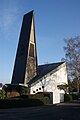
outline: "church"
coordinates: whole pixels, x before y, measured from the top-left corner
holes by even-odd
[[[35,27],[34,18],[34,12],[32,11],[23,16],[23,20],[20,34],[18,46],[17,51],[14,67],[13,72],[11,83],[13,85],[19,85],[29,87],[30,91],[30,94],[35,94],[39,92],[50,92],[52,98],[53,104],[63,102],[64,100],[64,96],[65,92],[62,90],[58,89],[57,85],[68,84],[67,76],[66,63],[64,62],[53,63],[41,65],[38,65],[37,56],[36,39]]]

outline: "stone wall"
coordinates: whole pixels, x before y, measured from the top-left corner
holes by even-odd
[[[26,85],[28,81],[29,83],[29,79],[30,80],[37,75],[37,68],[36,61],[36,57],[32,57],[28,56],[26,69],[25,80]]]

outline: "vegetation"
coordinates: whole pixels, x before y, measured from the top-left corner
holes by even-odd
[[[64,84],[56,86],[59,88],[57,89],[64,90],[64,91],[66,94],[70,91],[68,91],[69,85],[67,84]]]
[[[50,94],[48,93],[41,93],[32,95],[29,94],[25,95],[27,94],[22,94],[19,96],[14,97],[10,98],[12,97],[7,97],[6,99],[2,99],[2,98],[1,96],[0,102],[0,108],[10,108],[23,107],[38,106],[46,104],[49,104],[50,102]],[[3,92],[1,91],[5,91],[3,90],[0,91],[2,92],[1,95],[2,95]]]
[[[44,103],[37,99],[2,99],[4,100],[0,100],[0,108],[13,108],[22,107],[26,107],[39,106],[44,104]]]
[[[72,100],[78,100],[79,96],[76,94],[71,94],[72,96]]]
[[[79,95],[74,93],[74,90],[75,86],[73,86],[73,81],[71,82],[70,80],[68,86],[67,84],[63,85],[58,85],[58,87],[60,90],[64,90],[65,92],[64,98],[64,102],[68,102],[74,100],[78,100],[79,96]]]
[[[5,90],[0,90],[0,99],[5,99],[6,98],[6,94]]]
[[[65,56],[66,58],[65,59],[67,63],[68,73],[68,79],[72,81],[75,80],[76,80],[76,85],[77,91],[79,94],[80,86],[80,37],[79,36],[74,38],[65,39],[66,46],[64,48],[65,52]]]
[[[20,91],[20,95],[26,95],[30,93],[30,92],[28,87],[21,87]]]
[[[73,79],[75,80],[71,81],[70,80],[68,81],[69,87],[69,93],[73,93],[76,92],[77,94],[77,80]],[[79,86],[79,88],[80,88],[80,87]]]
[[[43,93],[39,93],[32,95],[28,95],[28,98],[31,99],[36,99],[40,100],[43,104],[49,104],[50,102],[50,93],[44,92]]]
[[[65,102],[69,102],[72,101],[72,95],[68,94],[65,94],[64,96],[64,100]]]

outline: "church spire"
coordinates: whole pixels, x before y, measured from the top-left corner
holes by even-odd
[[[12,80],[12,84],[22,84],[26,85],[32,78],[36,76],[38,71],[37,70],[38,65],[37,64],[37,55],[36,44],[35,29],[34,20],[34,16],[33,11],[30,12],[24,15],[22,25],[20,36],[19,41],[17,52],[16,57],[14,68],[13,73]]]

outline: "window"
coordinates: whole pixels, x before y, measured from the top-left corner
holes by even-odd
[[[41,90],[41,88],[38,89]]]
[[[38,89],[35,90],[38,91]]]
[[[44,86],[41,87],[44,88]]]
[[[34,57],[34,44],[30,43],[30,47],[29,56]]]
[[[35,93],[35,91],[32,92]]]

